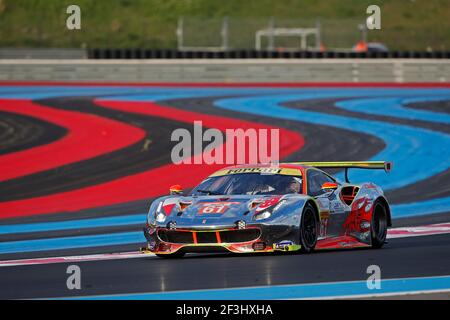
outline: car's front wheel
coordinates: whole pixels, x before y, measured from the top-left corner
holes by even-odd
[[[301,219],[300,228],[300,243],[301,247],[300,251],[306,253],[312,252],[316,246],[318,234],[317,229],[318,231],[318,220],[315,208],[311,204],[307,203],[304,208]]]
[[[386,239],[388,223],[387,222],[387,209],[384,204],[380,201],[375,201],[372,215],[371,230],[371,240],[373,248],[381,248],[384,244]]]

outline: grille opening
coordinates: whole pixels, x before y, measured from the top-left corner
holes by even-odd
[[[197,237],[197,243],[217,243],[216,234],[215,232],[198,232],[196,233]]]
[[[220,231],[219,236],[221,243],[236,243],[253,241],[259,238],[260,234],[260,230],[255,228],[250,229],[234,230]],[[194,239],[193,232],[189,231],[165,230],[159,230],[158,235],[161,240],[165,242],[175,243],[182,244],[194,244]],[[218,243],[217,239],[216,232],[195,231],[198,244],[207,244],[209,243],[214,244]]]
[[[193,243],[193,239],[192,234],[191,232],[182,232],[174,230],[160,230],[158,233],[159,238],[163,241],[165,242],[178,243]]]
[[[256,240],[260,235],[260,230],[258,229],[243,229],[241,230],[236,230],[224,231],[220,233],[221,238],[222,242],[227,243],[231,243],[246,242]]]

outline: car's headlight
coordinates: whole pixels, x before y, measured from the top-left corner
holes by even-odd
[[[277,211],[280,207],[286,203],[286,200],[282,200],[272,207],[260,212],[258,212],[254,215],[254,219],[256,220],[260,220],[269,218],[272,214],[273,213]]]
[[[282,200],[278,202],[279,203],[275,205],[273,209],[273,212],[277,211],[280,207],[286,203],[286,200]]]
[[[161,223],[165,221],[166,219],[166,215],[164,213],[160,212],[159,211],[156,215],[156,221]]]
[[[155,222],[157,222],[161,223],[165,221],[167,216],[166,215],[163,211],[162,208],[163,201],[160,201],[156,207],[156,204],[152,204],[152,205],[150,208],[148,216],[148,220],[152,220],[149,218],[151,217],[157,221]]]
[[[264,211],[260,213],[259,213],[254,216],[255,220],[260,220],[269,218],[271,216],[271,212],[266,210],[267,211]]]

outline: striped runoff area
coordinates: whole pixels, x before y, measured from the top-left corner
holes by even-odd
[[[223,84],[209,85],[120,85],[32,84],[2,83],[0,87],[0,198],[0,254],[17,254],[79,248],[80,254],[87,248],[144,243],[141,232],[149,202],[155,197],[165,194],[171,184],[181,184],[187,189],[221,166],[175,165],[170,161],[171,133],[178,128],[192,129],[192,121],[199,120],[207,127],[216,127],[223,131],[227,128],[278,128],[282,129],[280,156],[290,161],[385,160],[394,161],[394,170],[390,173],[355,170],[350,171],[351,181],[373,181],[385,189],[391,204],[394,221],[401,218],[424,218],[450,214],[450,190],[446,187],[450,178],[450,86],[446,84],[392,84],[280,85],[229,85]],[[432,220],[421,229],[395,229],[390,232],[391,237],[443,232],[449,227],[444,224],[430,226]]]

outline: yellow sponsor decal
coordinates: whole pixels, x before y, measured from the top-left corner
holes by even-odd
[[[217,171],[209,177],[237,174],[257,173],[262,174],[275,174],[295,176],[301,176],[301,169],[290,168],[268,167],[247,167],[249,168],[244,168],[228,169]]]

